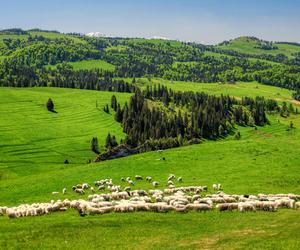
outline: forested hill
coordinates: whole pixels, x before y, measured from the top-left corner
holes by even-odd
[[[246,82],[255,81],[265,84],[295,90],[295,98],[300,99],[300,45],[296,43],[278,42],[272,42],[264,41],[254,37],[242,37],[213,46],[168,40],[131,38],[95,38],[74,34],[64,34],[54,31],[10,29],[0,31],[0,85],[21,87],[34,86],[50,86],[107,90],[116,90],[131,92],[131,86],[128,86],[128,78],[132,78],[145,77],[157,77],[170,80],[212,83],[212,82],[233,83],[240,81]]]

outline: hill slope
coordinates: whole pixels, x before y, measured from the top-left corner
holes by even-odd
[[[23,176],[32,173],[36,173],[47,169],[56,164],[63,164],[66,159],[71,163],[86,163],[89,159],[93,159],[95,155],[90,149],[90,141],[92,137],[97,136],[102,149],[104,145],[106,137],[109,132],[115,135],[119,141],[124,136],[121,126],[115,122],[113,113],[107,115],[103,110],[104,105],[110,104],[111,97],[114,93],[121,102],[128,99],[129,95],[109,92],[101,92],[81,90],[46,88],[17,89],[9,88],[0,88],[0,114],[1,118],[0,129],[0,138],[1,142],[0,151],[1,158],[0,163],[0,168],[1,178],[4,179],[9,175],[16,176],[20,175]],[[44,105],[50,96],[54,100],[56,113],[48,112]],[[3,169],[9,170],[7,172],[3,173]]]
[[[113,178],[116,183],[122,185],[121,176],[150,175],[161,184],[162,189],[169,173],[173,173],[184,178],[183,185],[211,185],[216,182],[223,183],[225,193],[299,193],[300,174],[298,165],[300,153],[300,133],[298,129],[300,122],[299,116],[294,116],[287,119],[271,117],[271,125],[257,129],[240,127],[241,140],[236,140],[232,137],[215,142],[208,142],[198,145],[169,150],[160,153],[153,152],[95,164],[80,164],[93,155],[88,149],[90,136],[98,135],[102,145],[107,128],[119,137],[123,136],[121,130],[112,117],[95,109],[95,98],[102,104],[108,102],[113,93],[49,88],[10,89],[1,88],[1,125],[0,205],[9,205],[53,200],[52,191],[60,191],[65,185],[68,189],[67,196],[59,195],[55,199],[68,197],[78,199],[78,195],[71,191],[71,185],[82,182],[91,182],[100,178]],[[122,247],[130,248],[181,249],[199,248],[204,246],[210,249],[221,248],[254,248],[275,249],[283,246],[287,249],[299,248],[299,239],[297,233],[299,229],[299,211],[282,209],[277,213],[218,213],[158,214],[154,213],[114,214],[82,218],[73,211],[41,217],[12,220],[0,216],[1,248],[14,247],[29,248],[62,247],[69,248],[81,246],[90,249],[100,246],[115,249]],[[49,95],[57,105],[57,114],[48,113],[43,106]],[[145,182],[137,182],[135,188],[150,189],[151,185]],[[288,124],[292,118],[297,128],[288,132]],[[60,164],[67,156],[74,164],[66,165]],[[118,94],[119,100],[126,100],[130,95]],[[27,239],[21,241],[15,238]],[[160,160],[164,156],[165,161]]]
[[[260,55],[264,54],[269,55],[275,55],[282,54],[288,57],[294,57],[295,53],[299,53],[300,51],[300,46],[295,45],[291,44],[281,43],[272,43],[272,45],[269,45],[271,49],[264,49],[264,45],[270,42],[263,41],[256,38],[250,37],[239,37],[217,47],[226,50],[231,50],[236,51],[241,53],[250,54]]]

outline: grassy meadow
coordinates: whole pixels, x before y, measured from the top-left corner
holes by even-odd
[[[293,57],[293,54],[296,53],[300,52],[300,47],[295,45],[279,43],[275,43],[274,46],[278,47],[278,49],[272,50],[266,50],[258,48],[256,48],[257,44],[257,41],[250,39],[247,37],[239,37],[241,38],[234,39],[229,42],[229,44],[218,46],[220,49],[231,50],[236,51],[241,53],[254,54],[259,55],[263,54],[267,54],[274,55],[283,54],[289,57]]]
[[[74,71],[83,70],[91,70],[98,69],[112,72],[115,70],[115,66],[105,61],[101,60],[82,60],[84,61],[72,62],[67,63],[72,66]],[[45,67],[52,69],[55,69],[59,64],[57,65],[49,65]]]
[[[92,183],[99,178],[113,178],[114,182],[122,185],[120,178],[124,176],[149,175],[161,183],[160,188],[164,188],[168,174],[172,173],[183,177],[183,185],[211,185],[217,182],[222,183],[225,192],[243,194],[272,193],[300,193],[300,116],[296,115],[286,118],[275,116],[269,116],[271,124],[257,129],[247,127],[236,127],[241,133],[241,140],[236,140],[233,135],[217,141],[206,141],[201,144],[166,150],[162,153],[152,152],[104,162],[88,164],[86,162],[96,156],[90,150],[89,143],[92,136],[97,136],[102,147],[108,132],[112,132],[119,139],[125,136],[120,125],[114,121],[113,114],[106,114],[102,109],[114,93],[121,103],[129,99],[130,94],[54,88],[0,88],[0,206],[27,203],[49,201],[53,199],[76,199],[80,197],[70,190],[74,184],[85,182]],[[48,216],[30,218],[10,219],[0,216],[0,249],[14,248],[27,249],[46,248],[127,249],[299,249],[300,211],[283,209],[276,213],[258,213],[218,212],[178,214],[174,213],[161,214],[151,213],[116,214],[81,217],[74,211],[52,214]],[[211,85],[162,81],[176,90],[204,91],[217,95],[223,92],[237,97],[263,95],[269,98],[278,97],[288,101],[292,92],[278,88],[260,85],[256,83],[229,85]],[[53,99],[57,113],[48,112],[44,106],[49,96]],[[135,188],[149,189],[153,187],[144,181],[136,182]],[[53,196],[52,191],[61,191],[63,187],[68,187],[68,194]],[[296,128],[289,130],[289,124],[292,119]],[[72,164],[62,164],[67,158]]]

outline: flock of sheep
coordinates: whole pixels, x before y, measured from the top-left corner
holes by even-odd
[[[10,218],[45,215],[57,211],[65,211],[71,208],[77,210],[81,216],[89,215],[102,214],[114,212],[132,212],[143,211],[164,213],[163,212],[173,211],[182,213],[190,211],[210,211],[214,209],[221,211],[231,211],[236,210],[241,212],[252,211],[262,211],[275,212],[280,208],[300,209],[300,195],[290,194],[283,194],[233,195],[225,194],[221,189],[221,184],[213,184],[213,188],[216,193],[212,194],[204,193],[208,191],[208,186],[201,186],[175,187],[174,182],[182,183],[182,176],[176,179],[174,174],[170,174],[167,180],[167,188],[162,190],[156,189],[160,184],[148,176],[145,180],[151,183],[155,189],[147,191],[143,190],[131,190],[135,183],[128,177],[120,179],[129,185],[123,189],[118,185],[114,185],[112,179],[99,180],[94,183],[96,187],[92,187],[87,183],[80,184],[73,186],[73,191],[82,195],[88,190],[92,192],[87,199],[70,200],[66,199],[62,201],[60,200],[43,203],[25,204],[15,207],[0,207],[0,215],[6,215]],[[143,181],[142,177],[138,175],[134,177],[136,181]],[[107,190],[110,192],[96,194],[96,189],[102,191]],[[65,187],[61,193],[66,194],[67,190]],[[53,196],[59,192],[52,192]]]

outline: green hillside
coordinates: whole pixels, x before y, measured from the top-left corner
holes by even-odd
[[[57,195],[55,199],[64,198],[77,199],[78,195],[72,192],[71,188],[74,184],[84,182],[90,183],[100,178],[113,178],[114,182],[122,185],[120,178],[124,176],[149,175],[161,183],[163,189],[167,174],[173,173],[184,178],[183,185],[211,185],[216,182],[222,183],[225,192],[242,194],[273,193],[299,193],[300,171],[298,166],[300,151],[300,117],[281,118],[270,116],[271,125],[257,128],[238,127],[242,139],[236,140],[231,136],[224,140],[208,141],[198,145],[167,150],[162,153],[152,152],[95,164],[85,164],[93,155],[89,149],[89,141],[92,136],[98,136],[101,146],[108,131],[112,132],[120,139],[123,135],[120,126],[114,121],[113,117],[96,108],[96,99],[100,107],[109,102],[113,93],[51,88],[32,88],[24,89],[0,88],[1,137],[0,152],[1,157],[0,174],[0,205],[12,205],[53,200],[52,191],[60,191],[64,187],[68,187],[68,195]],[[32,218],[22,218],[15,220],[0,216],[0,248],[42,248],[71,247],[95,248],[99,246],[115,249],[125,246],[129,248],[174,249],[170,241],[179,249],[199,248],[204,245],[208,248],[257,248],[272,249],[277,248],[294,249],[299,247],[298,235],[299,223],[295,223],[299,216],[299,211],[283,209],[276,213],[220,213],[216,212],[179,214],[174,213],[164,214],[149,213],[115,214],[82,218],[73,211]],[[44,105],[49,96],[54,100],[57,113],[51,113],[46,110]],[[138,182],[135,188],[151,189],[151,185],[145,182]],[[129,94],[116,94],[118,99],[123,102],[129,98]],[[287,130],[290,120],[294,121],[296,129]],[[70,160],[70,165],[61,164],[66,158]],[[10,240],[20,238],[25,240]],[[160,161],[163,156],[166,160]]]
[[[291,57],[296,53],[300,53],[300,46],[293,45],[289,44],[275,43],[272,45],[278,48],[277,49],[269,50],[259,48],[260,42],[250,37],[241,37],[236,39],[230,40],[228,44],[218,46],[218,48],[229,50],[237,51],[237,52],[249,54],[255,54],[259,55],[264,54],[275,55],[282,54]]]
[[[158,189],[167,188],[167,176],[172,173],[183,178],[183,183],[175,182],[176,186],[207,185],[213,194],[212,183],[221,183],[225,193],[245,195],[263,193],[291,193],[300,194],[300,59],[294,54],[300,52],[300,47],[296,45],[263,41],[252,37],[242,37],[214,46],[159,39],[96,37],[87,37],[50,31],[14,29],[0,32],[0,207],[62,199],[86,199],[93,191],[89,190],[82,196],[72,191],[72,186],[84,182],[93,184],[95,180],[112,178],[114,183],[123,187],[129,184],[121,181],[121,177],[149,176],[160,183]],[[74,209],[38,217],[25,217],[13,219],[0,215],[0,249],[231,249],[300,249],[299,233],[300,229],[299,210],[283,208],[274,213],[261,211],[245,213],[213,211],[209,212],[165,213],[143,212],[80,216]],[[119,149],[106,147],[108,133],[115,136],[118,142],[125,138],[121,145],[147,152],[107,161],[93,162],[97,155],[91,151],[91,139],[97,136],[101,153],[109,153]],[[144,181],[135,181],[134,189],[153,189],[153,184]],[[116,95],[115,111],[104,112],[103,107],[112,104],[112,95]],[[55,112],[48,111],[45,104],[50,97],[54,102]],[[172,92],[158,86],[167,86]],[[66,186],[67,194],[61,194]]]
[[[71,164],[86,163],[89,159],[93,159],[95,155],[90,149],[90,141],[94,135],[98,137],[100,145],[103,148],[107,134],[110,132],[116,136],[118,140],[122,139],[123,135],[121,126],[115,122],[113,114],[106,114],[103,110],[104,105],[110,103],[111,97],[114,93],[121,102],[128,99],[129,95],[116,93],[79,90],[47,88],[17,89],[7,88],[0,88],[0,113],[1,119],[0,128],[1,132],[0,137],[1,142],[0,151],[1,158],[0,163],[0,175],[2,180],[11,177],[22,176],[43,171],[54,170],[56,164],[61,166],[67,158]],[[55,104],[55,109],[57,113],[48,112],[45,106],[48,98],[52,98]]]

